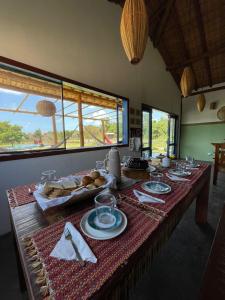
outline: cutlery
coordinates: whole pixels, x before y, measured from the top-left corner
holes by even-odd
[[[83,259],[82,259],[77,247],[72,238],[72,236],[69,230],[67,228],[65,232],[64,235],[65,233],[65,238],[70,241],[73,247],[79,262],[81,266],[85,266],[85,263]]]
[[[145,193],[141,192],[137,190],[134,190],[134,193],[140,196],[148,198],[153,202],[160,203],[165,203],[165,201],[161,199],[151,196]],[[144,200],[143,202],[145,202]]]
[[[29,187],[28,189],[28,193],[29,195],[33,195],[33,193],[31,189]]]

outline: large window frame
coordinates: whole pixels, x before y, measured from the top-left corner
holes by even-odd
[[[71,153],[75,153],[89,151],[94,151],[98,150],[107,149],[113,146],[120,147],[127,147],[129,144],[129,98],[122,96],[88,85],[44,70],[13,60],[0,56],[0,60],[1,68],[3,65],[5,69],[9,68],[8,69],[19,73],[24,71],[36,78],[43,79],[47,81],[59,82],[62,86],[62,104],[63,102],[63,82],[69,83],[78,86],[82,89],[82,88],[91,90],[94,92],[101,93],[113,97],[124,100],[122,106],[122,112],[119,117],[119,111],[117,108],[117,143],[110,145],[105,145],[90,147],[75,148],[71,149],[66,149],[65,144],[64,147],[59,149],[53,148],[54,149],[36,150],[20,151],[8,152],[4,152],[0,153],[0,161],[12,160],[46,156],[57,155]],[[121,127],[119,127],[119,119],[122,115],[123,121]],[[64,117],[63,118],[63,129],[65,135],[65,130]]]
[[[149,152],[149,156],[152,156],[152,110],[156,110],[167,113],[168,115],[168,132],[167,151],[167,155],[169,155],[169,153],[170,147],[174,147],[174,149],[173,153],[176,157],[178,153],[177,151],[178,145],[178,115],[162,110],[162,109],[151,106],[144,104],[142,104],[142,123],[141,121],[142,126],[142,130],[141,147],[141,153],[147,151]],[[143,112],[145,112],[149,114],[149,129],[148,146],[143,147]],[[171,123],[171,119],[173,119],[175,123],[174,134],[174,138],[172,142],[171,140],[170,129]]]

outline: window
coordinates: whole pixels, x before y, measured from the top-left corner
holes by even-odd
[[[142,154],[149,156],[156,157],[161,154],[166,155],[173,156],[171,155],[176,155],[176,138],[177,116],[158,110],[157,110],[143,104],[142,113]]]
[[[0,64],[0,154],[27,152],[35,152],[55,150],[67,150],[96,147],[103,147],[113,145],[123,145],[128,143],[128,100],[114,95],[76,84],[46,76],[19,68],[14,67],[4,64]]]

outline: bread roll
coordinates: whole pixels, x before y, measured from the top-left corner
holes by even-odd
[[[102,176],[98,177],[96,180],[95,178],[94,184],[98,187],[99,187],[105,184],[106,182],[106,181],[105,177]]]
[[[89,189],[87,190],[92,190],[96,188],[95,184],[91,183],[93,184],[89,184],[85,187]]]
[[[81,181],[81,185],[86,186],[94,182],[94,181],[91,177],[86,175],[86,176],[83,177]]]
[[[92,172],[91,170],[90,176],[93,177],[91,178],[95,180],[96,179],[99,177],[100,177],[100,175],[99,171],[93,170]]]

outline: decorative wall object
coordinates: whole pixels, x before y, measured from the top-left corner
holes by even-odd
[[[210,105],[210,110],[215,110],[217,107],[217,102],[211,102]]]
[[[148,37],[148,17],[146,8],[144,0],[126,0],[123,8],[121,21],[120,28],[121,37],[123,46],[126,54],[129,60],[133,64],[138,64],[143,57]]]
[[[204,110],[206,102],[205,95],[203,94],[199,94],[197,97],[197,108],[199,112],[202,112]]]
[[[136,119],[135,123],[137,124],[135,125],[140,125],[141,124],[141,120],[140,119]]]
[[[181,91],[183,96],[186,97],[190,95],[195,85],[194,75],[191,67],[185,67],[183,72],[182,75],[181,79],[180,84]]]
[[[131,118],[130,121],[130,125],[135,125],[135,118]]]
[[[217,115],[218,119],[222,121],[225,121],[225,106],[222,107],[218,110]]]
[[[50,116],[54,116],[56,112],[56,108],[54,103],[51,102],[46,100],[41,100],[43,101],[39,101],[36,106],[36,109],[39,114],[43,116],[50,117]]]
[[[134,115],[135,113],[135,109],[132,107],[131,106],[129,110],[131,115]]]
[[[135,110],[136,116],[141,116],[141,111],[138,109]]]

